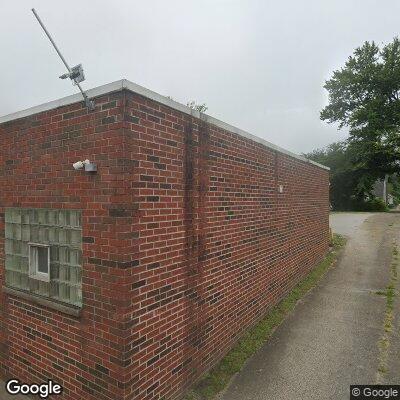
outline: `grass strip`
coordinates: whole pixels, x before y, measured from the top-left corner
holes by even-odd
[[[334,234],[332,240],[331,249],[323,260],[283,299],[259,322],[248,330],[237,343],[218,364],[205,375],[189,393],[185,396],[184,400],[208,400],[213,398],[226,387],[233,375],[240,371],[246,362],[266,341],[272,334],[275,328],[279,326],[289,312],[293,310],[296,304],[309,290],[315,286],[320,279],[336,259],[339,249],[343,247],[346,241],[342,236]]]
[[[396,289],[395,287],[398,275],[397,271],[399,263],[399,252],[395,243],[392,250],[392,260],[390,270],[390,280],[386,290],[374,292],[375,293],[386,297],[386,307],[383,325],[384,331],[381,338],[378,342],[379,355],[378,359],[379,363],[376,379],[376,383],[383,384],[385,380],[385,375],[388,371],[387,361],[389,354],[390,341],[393,329],[393,322],[394,316],[393,314],[394,302],[396,295]]]

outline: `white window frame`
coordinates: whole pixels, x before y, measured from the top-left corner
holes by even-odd
[[[30,278],[42,281],[49,282],[50,282],[50,246],[45,244],[35,243],[28,243],[29,249],[29,274]],[[32,251],[31,251],[33,247],[47,248],[48,273],[44,273],[39,271],[38,268],[38,253],[36,253],[36,257],[32,259]]]

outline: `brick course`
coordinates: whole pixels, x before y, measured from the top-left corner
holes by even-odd
[[[206,115],[199,118],[127,90],[96,97],[96,112],[88,113],[81,103],[63,106],[0,125],[0,133],[3,149],[0,155],[0,322],[0,371],[3,376],[15,376],[26,382],[40,382],[52,377],[64,386],[63,399],[145,400],[156,399],[177,399],[230,349],[247,327],[253,324],[320,261],[328,249],[329,226],[328,171],[208,122]],[[4,280],[4,207],[72,208],[82,210],[83,240],[83,309],[80,317],[73,317],[3,292]],[[71,169],[72,162],[87,158],[97,163],[99,173],[92,175]]]

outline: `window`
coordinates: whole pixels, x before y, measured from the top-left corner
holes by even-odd
[[[5,208],[5,277],[6,285],[11,288],[25,291],[48,299],[78,307],[82,307],[82,233],[81,210],[36,209],[18,208]]]
[[[41,244],[33,243],[29,243],[29,275],[32,279],[36,279],[48,282],[50,281],[50,246]]]

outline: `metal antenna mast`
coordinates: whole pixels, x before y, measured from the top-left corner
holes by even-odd
[[[60,78],[63,79],[70,78],[74,85],[78,86],[79,89],[84,99],[86,107],[92,112],[95,108],[94,101],[90,100],[79,83],[85,80],[83,69],[81,64],[74,67],[70,68],[68,64],[55,43],[50,34],[41,20],[39,16],[34,8],[31,9],[34,15],[44,31],[54,48],[64,64],[68,71],[68,73],[61,75]]]

